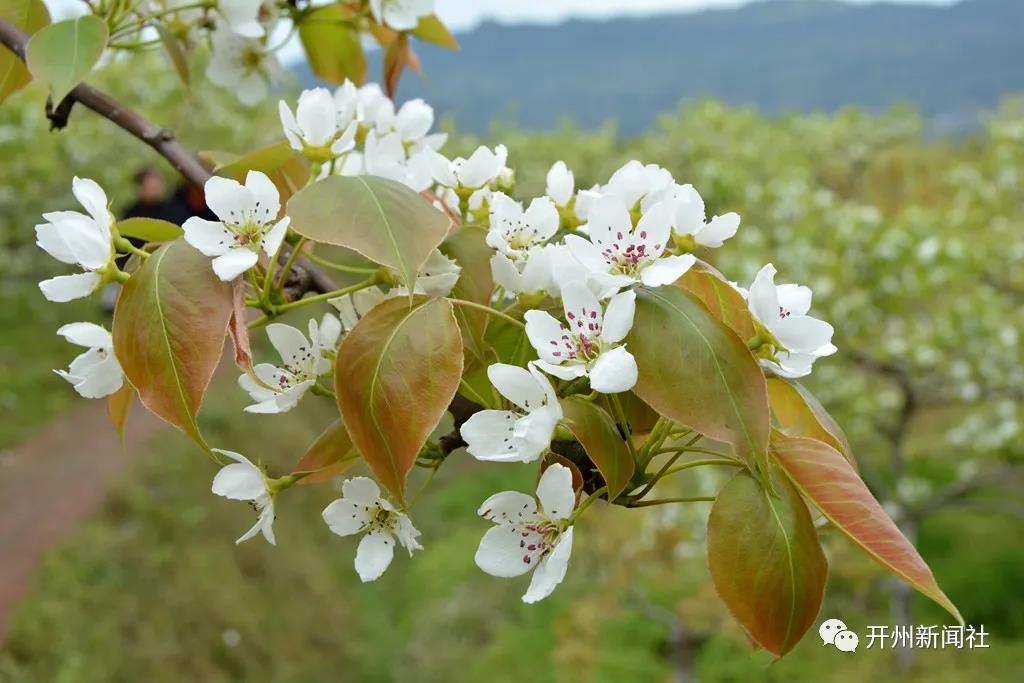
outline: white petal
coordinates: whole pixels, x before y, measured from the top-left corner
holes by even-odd
[[[519,293],[521,291],[521,276],[515,265],[512,262],[505,254],[499,252],[494,254],[491,258],[490,262],[493,280],[499,286],[503,288],[510,293]]]
[[[87,322],[77,322],[63,325],[55,332],[71,343],[88,348],[112,348],[113,343],[111,334],[101,326]]]
[[[332,502],[322,511],[322,516],[332,532],[340,536],[352,535],[361,531],[371,518],[366,506],[355,501],[342,498]]]
[[[513,440],[521,462],[532,462],[538,459],[549,447],[556,426],[562,415],[560,408],[557,403],[553,406],[545,406],[516,421],[513,427]]]
[[[267,255],[272,258],[277,252],[285,238],[290,221],[290,218],[286,216],[275,224],[271,229],[264,234],[261,241],[262,248]]]
[[[807,353],[812,352],[823,346],[829,344],[833,333],[833,328],[829,323],[812,317],[800,315],[791,315],[776,323],[772,331],[778,337],[779,341],[791,351]]]
[[[812,299],[812,292],[809,287],[793,284],[785,284],[777,286],[776,290],[780,306],[794,315],[806,315],[811,307]]]
[[[234,500],[253,500],[266,493],[266,486],[261,471],[250,463],[241,463],[237,462],[222,467],[217,473],[214,478],[211,489],[214,494]]]
[[[459,429],[461,437],[467,444],[467,453],[480,460],[495,461],[518,461],[520,458],[513,439],[515,422],[522,416],[511,411],[495,410],[483,410],[472,415]]]
[[[587,374],[585,366],[581,364],[563,365],[553,364],[541,360],[534,361],[534,365],[546,373],[564,380],[569,380],[578,378]]]
[[[770,327],[779,319],[779,303],[774,282],[776,271],[773,265],[769,263],[764,266],[757,274],[749,290],[748,299],[751,311],[760,322]]]
[[[564,161],[557,161],[552,166],[548,172],[546,178],[546,194],[554,200],[558,205],[565,206],[571,201],[574,188],[574,177],[572,172],[567,167]]]
[[[232,246],[234,242],[234,234],[226,228],[222,222],[209,221],[198,217],[189,217],[182,226],[185,240],[193,247],[205,255],[213,257],[219,256],[227,252]]]
[[[628,334],[632,327],[635,313],[635,292],[629,291],[615,295],[609,302],[605,312],[601,335],[602,340],[609,343],[616,343],[622,340]]]
[[[507,525],[501,525],[490,528],[484,535],[479,545],[474,558],[478,567],[485,572],[490,575],[502,578],[509,578],[522,575],[533,569],[534,565],[523,560],[529,554],[524,551],[526,537],[515,527]]]
[[[104,267],[111,259],[112,251],[108,226],[102,226],[90,217],[74,211],[60,211],[43,214],[44,219],[48,220],[55,228],[61,240],[73,257],[72,262],[77,262],[87,269],[94,270]]]
[[[362,582],[374,581],[384,573],[393,559],[395,542],[391,534],[381,531],[375,531],[363,537],[359,544],[355,560],[355,568]]]
[[[671,233],[671,227],[673,220],[673,206],[668,202],[660,202],[646,210],[640,219],[634,232],[634,240],[647,246],[646,253],[650,256],[660,256],[666,246]]]
[[[258,258],[256,253],[244,248],[234,248],[213,259],[212,266],[215,273],[222,281],[231,281],[257,264]]]
[[[625,247],[623,241],[632,231],[633,227],[628,208],[622,201],[615,197],[601,196],[589,208],[587,227],[588,233],[594,244],[602,251],[609,248],[616,252],[622,251]]]
[[[658,259],[643,268],[641,278],[643,284],[649,287],[657,287],[674,283],[678,279],[690,269],[697,260],[692,254],[677,255]]]
[[[246,176],[245,186],[250,192],[255,201],[259,203],[259,211],[264,212],[271,218],[276,217],[280,211],[280,196],[276,187],[266,174],[251,169]]]
[[[537,496],[542,514],[552,520],[568,519],[575,507],[576,496],[572,485],[572,472],[566,467],[555,462],[545,470],[537,485]]]
[[[483,502],[476,513],[495,524],[518,525],[535,522],[537,508],[535,499],[530,495],[516,491],[505,491],[493,495]]]
[[[607,272],[610,266],[602,254],[600,248],[591,242],[578,235],[567,235],[564,239],[565,245],[573,257],[583,266],[589,271],[596,272]]]
[[[231,220],[237,212],[252,207],[254,203],[251,198],[251,194],[243,186],[233,179],[213,176],[204,185],[205,199],[208,206],[218,217],[225,221]]]
[[[696,239],[697,243],[707,247],[720,247],[727,240],[735,235],[740,224],[740,215],[731,212],[720,216],[716,216],[701,229],[697,232]]]
[[[284,100],[280,100],[278,109],[279,111],[279,116],[283,131],[292,149],[302,152],[303,148],[303,144],[301,138],[301,130],[290,108]]]
[[[598,337],[602,328],[603,318],[603,310],[592,290],[583,282],[576,281],[566,284],[562,289],[562,299],[568,327],[574,332],[586,334],[590,338]]]
[[[267,335],[272,345],[287,366],[293,366],[301,364],[312,355],[311,343],[302,332],[294,327],[281,323],[270,323],[266,328]]]
[[[505,163],[497,154],[486,147],[480,146],[473,153],[459,168],[457,174],[460,185],[467,188],[478,188],[490,182],[500,171]]]
[[[39,283],[40,290],[49,301],[61,303],[88,296],[101,284],[101,277],[98,273],[87,272],[72,275],[60,276],[43,281]]]
[[[380,499],[380,489],[374,480],[367,477],[356,477],[344,481],[342,485],[342,493],[344,498],[368,506],[376,505]]]
[[[52,223],[43,223],[35,226],[36,238],[36,244],[51,256],[61,262],[67,264],[77,264],[78,262],[74,254],[62,238],[56,225]]]
[[[417,540],[420,533],[413,525],[408,516],[402,513],[394,512],[393,533],[401,545],[406,548],[411,557],[414,550],[419,550],[423,547]]]
[[[533,575],[528,589],[522,598],[523,602],[533,604],[549,596],[565,577],[571,553],[573,541],[573,528],[569,527],[562,533],[553,549],[539,563]]]
[[[566,346],[562,338],[566,333],[564,326],[556,319],[545,311],[537,310],[529,310],[524,314],[526,332],[530,342],[542,360],[556,365],[560,363],[567,357],[565,353]]]
[[[633,388],[637,382],[638,371],[635,359],[624,347],[620,346],[601,354],[590,369],[589,375],[591,388],[595,391],[608,394],[623,392]]]
[[[73,385],[75,389],[84,398],[101,398],[109,395],[120,389],[123,384],[123,372],[116,358],[111,351],[101,352],[102,357],[100,361],[92,364],[82,372],[79,368],[73,368],[72,373],[81,380]]]
[[[506,398],[514,404],[527,412],[542,406],[546,399],[544,388],[527,369],[512,365],[501,363],[497,363],[489,366],[487,370],[488,377],[497,390]]]

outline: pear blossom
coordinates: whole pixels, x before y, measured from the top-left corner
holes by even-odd
[[[527,603],[535,603],[549,596],[563,579],[566,573],[573,543],[573,527],[569,521],[575,508],[576,498],[573,488],[571,470],[557,462],[546,469],[538,482],[535,497],[516,491],[506,491],[491,496],[479,507],[478,514],[495,524],[482,538],[475,556],[475,562],[483,571],[493,576],[504,578],[517,577],[534,570],[529,587],[521,599]]]
[[[337,309],[342,326],[345,331],[351,331],[362,317],[378,304],[388,298],[379,287],[369,287],[333,299],[329,299],[329,303]]]
[[[430,138],[429,146],[435,149],[447,138],[447,134],[428,135],[435,121],[435,116],[433,108],[420,98],[405,101],[394,117],[394,131],[398,133],[403,143],[408,145],[420,143]]]
[[[360,164],[346,165],[341,172],[345,175],[358,175],[367,174],[387,178],[403,184],[417,192],[421,192],[429,188],[433,181],[428,159],[420,152],[409,156],[406,148],[397,132],[382,134],[372,129],[366,136]]]
[[[358,546],[354,564],[356,571],[363,582],[375,581],[384,573],[393,560],[396,539],[412,556],[413,551],[423,549],[417,539],[420,534],[407,515],[399,511],[387,500],[382,497],[378,486],[372,479],[357,476],[342,483],[342,497],[330,503],[323,511],[322,516],[332,532],[340,536],[364,534]]]
[[[311,90],[304,90],[298,99],[295,114],[283,100],[279,101],[279,114],[286,138],[292,148],[309,156],[316,161],[325,161],[345,153],[354,148],[357,125],[354,121],[340,128],[334,98],[326,88],[316,88]]]
[[[56,333],[71,343],[89,349],[73,359],[67,371],[55,370],[57,374],[73,385],[74,389],[84,398],[99,398],[107,396],[117,391],[123,386],[124,378],[122,369],[113,351],[113,341],[110,332],[98,325],[86,322],[77,322],[61,326]]]
[[[270,257],[274,256],[284,239],[290,220],[287,216],[277,221],[280,203],[278,190],[266,175],[257,171],[249,171],[244,186],[232,179],[213,176],[204,187],[207,205],[222,221],[211,221],[196,217],[189,218],[183,225],[184,237],[187,242],[205,255],[214,257],[212,264],[214,272],[224,281],[232,280],[256,264],[261,249]]]
[[[546,242],[557,232],[559,225],[558,212],[553,201],[547,197],[540,197],[533,199],[528,208],[524,210],[521,204],[502,193],[498,192],[491,197],[489,229],[486,238],[487,244],[513,260],[518,260],[526,249]]]
[[[450,160],[435,151],[428,153],[435,182],[445,187],[464,191],[480,189],[496,180],[505,168],[507,157],[507,148],[500,144],[492,150],[484,146],[480,146],[467,158],[460,157]]]
[[[490,260],[493,282],[511,294],[527,294],[541,292],[557,295],[559,291],[554,282],[552,261],[555,251],[562,245],[545,245],[525,250],[515,262],[503,253],[495,253]]]
[[[88,296],[106,281],[102,271],[109,267],[114,258],[111,228],[112,218],[108,209],[107,196],[101,187],[93,180],[75,177],[72,184],[73,195],[86,210],[86,214],[75,211],[57,211],[43,214],[44,223],[35,226],[37,245],[60,262],[81,267],[85,272],[72,275],[58,276],[39,283],[40,290],[47,299],[54,302],[65,302]]]
[[[564,207],[571,203],[575,189],[575,181],[573,172],[567,166],[564,161],[557,161],[551,167],[546,176],[546,194],[557,206]]]
[[[714,216],[709,222],[706,218],[705,205],[702,198],[692,185],[672,185],[659,192],[648,196],[647,201],[651,202],[666,201],[673,207],[673,231],[677,245],[690,247],[699,246],[714,248],[721,247],[729,239],[735,235],[740,224],[740,216],[732,212],[719,216]],[[684,243],[692,240],[690,246]]]
[[[319,323],[313,318],[308,323],[308,338],[297,329],[286,324],[274,323],[267,326],[266,331],[272,345],[282,358],[283,365],[279,367],[268,363],[257,364],[253,369],[255,378],[246,373],[239,377],[239,384],[257,403],[244,408],[249,413],[281,413],[290,411],[316,382],[318,377],[330,372],[334,355],[342,329],[340,321],[328,312]]]
[[[227,26],[234,34],[248,38],[262,38],[266,32],[264,27],[260,22],[260,17],[263,0],[217,0],[217,10],[224,19]]]
[[[837,350],[831,342],[833,327],[828,323],[807,315],[811,305],[812,293],[808,287],[792,284],[775,285],[774,280],[776,269],[772,264],[767,264],[757,274],[749,290],[748,297],[750,311],[764,328],[769,338],[762,346],[775,351],[772,358],[758,358],[761,364],[782,377],[797,378],[810,374],[813,363],[817,358],[834,354]]]
[[[240,102],[245,105],[252,106],[263,100],[268,93],[269,85],[280,80],[283,74],[283,70],[274,53],[270,51],[262,40],[240,36],[227,29],[217,28],[211,36],[213,53],[206,71],[207,78],[215,84],[233,91]]]
[[[472,415],[459,430],[470,454],[479,460],[506,462],[534,462],[549,447],[555,427],[563,415],[555,391],[548,379],[531,364],[525,369],[512,365],[498,363],[488,366],[487,373],[493,387],[520,410],[483,410]]]
[[[656,193],[675,183],[670,172],[654,163],[645,165],[638,161],[632,160],[615,171],[606,185],[580,192],[590,200],[582,203],[587,208],[599,197],[609,197],[617,199],[630,210],[650,194]],[[581,218],[588,218],[586,214]]]
[[[536,362],[537,367],[561,379],[571,379],[588,376],[593,390],[603,393],[616,393],[629,390],[636,384],[638,370],[635,359],[621,343],[632,327],[635,308],[635,292],[627,291],[613,296],[603,310],[598,298],[584,282],[574,281],[561,288],[566,322],[561,322],[543,310],[530,310],[525,313],[527,337],[541,359]]]
[[[372,15],[378,22],[386,25],[397,31],[408,31],[416,28],[420,19],[433,13],[434,9],[434,0],[370,0],[370,7]]]
[[[673,283],[697,261],[693,255],[663,256],[670,236],[672,215],[669,203],[656,204],[643,213],[635,228],[627,206],[616,197],[600,197],[589,210],[587,226],[589,240],[577,235],[566,235],[565,242],[575,258],[589,270],[597,281],[603,285],[621,287],[641,282],[650,288]]]
[[[445,256],[440,250],[434,249],[417,273],[413,289],[414,293],[425,294],[435,297],[445,297],[451,292],[458,280],[461,272],[461,267],[452,259]],[[403,284],[389,290],[388,297],[408,295],[408,290]],[[391,270],[392,275],[397,278],[398,272]]]
[[[254,537],[259,532],[272,545],[276,545],[273,524],[275,520],[274,494],[269,490],[264,472],[243,455],[235,452],[213,448],[213,451],[228,457],[236,462],[223,466],[214,477],[211,488],[214,494],[233,500],[248,501],[258,514],[257,522],[246,532],[236,540],[236,545]]]

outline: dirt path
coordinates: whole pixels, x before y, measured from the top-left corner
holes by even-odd
[[[0,643],[5,639],[12,607],[29,591],[32,577],[45,552],[57,544],[85,518],[99,509],[112,482],[130,460],[142,452],[141,446],[163,428],[163,423],[135,403],[129,417],[123,449],[107,417],[105,400],[86,401],[72,412],[60,418],[28,441],[2,454],[0,458],[0,605]]]

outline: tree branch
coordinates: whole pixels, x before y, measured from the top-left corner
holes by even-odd
[[[182,177],[197,187],[203,187],[212,174],[197,157],[179,143],[171,130],[158,126],[106,93],[83,82],[74,88],[58,106],[55,112],[51,110],[48,114],[63,115],[62,121],[65,125],[72,104],[76,101],[100,115],[148,145],[169,162]],[[23,62],[29,36],[12,23],[0,18],[0,43],[8,48]],[[308,276],[311,291],[323,293],[337,289],[335,283],[306,259],[301,257],[297,261]],[[291,250],[288,244],[281,251],[281,258],[286,259]]]

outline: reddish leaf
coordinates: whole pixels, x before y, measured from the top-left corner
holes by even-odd
[[[403,297],[385,301],[368,312],[344,339],[338,351],[335,378],[336,395],[344,422],[354,443],[378,479],[404,505],[405,482],[420,450],[447,409],[458,388],[463,367],[463,351],[460,333],[450,302],[415,295],[412,302]]]
[[[108,414],[117,434],[123,445],[125,436],[125,427],[135,393],[134,388],[126,381],[119,390],[107,397],[107,402]]]
[[[827,574],[827,563],[809,513],[797,490],[783,478],[775,478],[776,495],[769,494],[749,472],[741,471],[730,480],[717,496],[709,517],[707,537],[708,562],[715,589],[730,611],[757,644],[779,657],[791,650],[813,624],[821,606]]]
[[[123,286],[115,311],[112,331],[115,353],[128,379],[137,390],[143,405],[166,421],[181,429],[205,447],[196,419],[205,392],[222,353],[225,335],[232,312],[232,285],[218,279],[212,270],[209,260],[181,239],[163,246],[151,255]]]
[[[608,487],[608,500],[615,500],[623,491],[634,473],[635,463],[613,420],[603,409],[591,402],[578,398],[562,399],[561,404],[564,414],[563,423],[572,433],[583,447],[591,461],[596,465]]]
[[[857,473],[846,459],[831,446],[816,440],[797,437],[773,438],[772,450],[776,460],[805,497],[815,504],[834,525],[888,570],[946,609],[962,624],[963,620],[958,610],[939,587],[929,567],[872,495]]]
[[[246,372],[250,371],[252,367],[252,354],[246,318],[245,293],[245,285],[240,277],[233,282],[233,289],[232,310],[228,326],[228,332],[233,343],[234,357],[235,364],[242,370]]]
[[[662,415],[711,438],[732,444],[738,455],[765,472],[770,428],[767,392],[764,376],[744,342],[730,329],[710,315],[706,307],[682,288],[663,287],[655,290],[638,288],[634,324],[627,341],[627,348],[635,357],[639,372],[637,383],[633,390],[636,395]]]
[[[840,452],[854,468],[858,468],[850,446],[844,433],[840,426],[809,391],[797,382],[778,378],[772,378],[767,381],[770,403],[779,431],[788,436],[812,438],[826,443]]]
[[[403,71],[405,67],[412,64],[414,60],[406,33],[399,33],[396,38],[387,45],[383,60],[383,80],[388,97],[393,98]]]
[[[358,453],[354,448],[350,437],[342,421],[338,419],[323,432],[309,448],[294,468],[292,472],[312,472],[299,481],[300,484],[310,484],[329,480],[341,474],[358,460]]]
[[[729,326],[745,342],[756,335],[752,318],[746,300],[718,271],[706,263],[699,261],[679,279],[676,283],[698,298],[708,309],[715,318]]]

